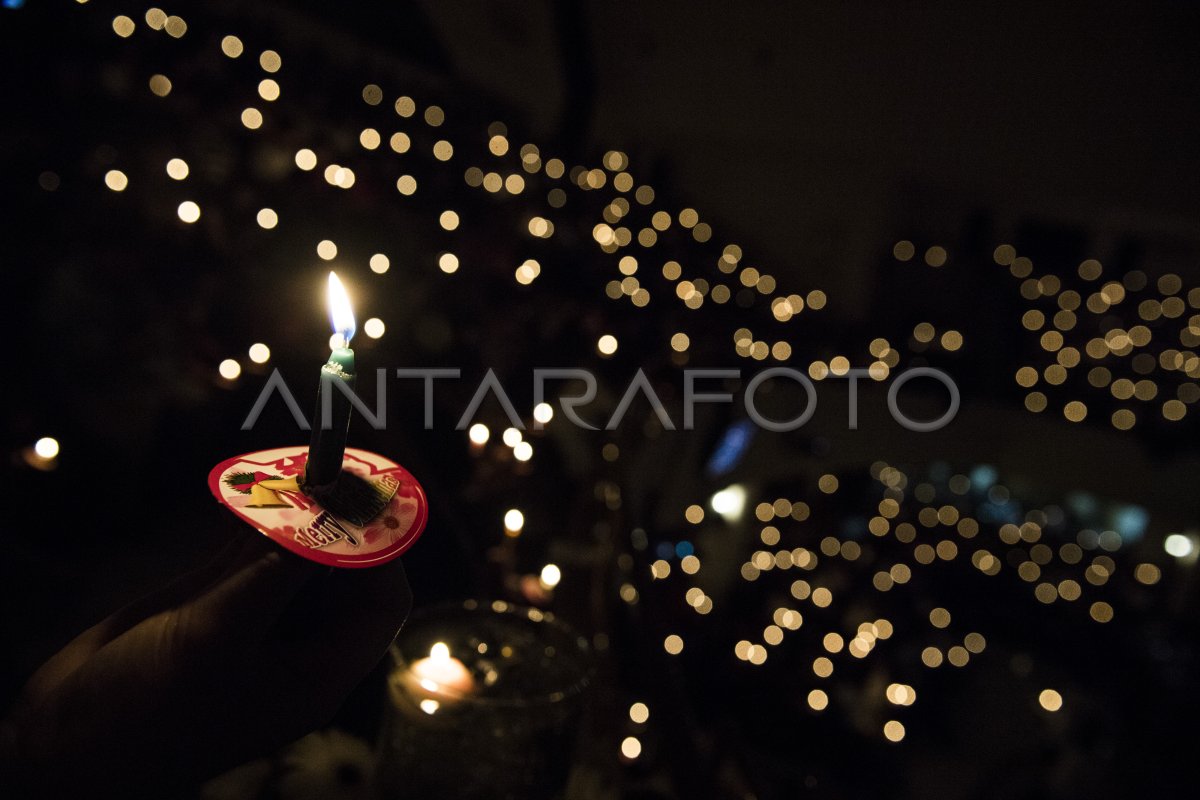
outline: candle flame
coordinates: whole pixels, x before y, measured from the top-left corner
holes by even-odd
[[[341,335],[344,347],[348,345],[356,331],[356,323],[349,299],[345,289],[335,273],[331,271],[329,274],[327,299],[331,322],[334,332]]]
[[[443,642],[437,642],[431,647],[430,654],[430,658],[435,661],[445,661],[450,659],[450,652],[448,646]]]

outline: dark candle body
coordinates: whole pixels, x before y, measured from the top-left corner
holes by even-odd
[[[340,348],[333,351],[327,364],[322,367],[316,408],[312,422],[312,432],[305,476],[305,484],[312,486],[321,486],[334,483],[341,471],[352,407],[349,397],[334,383],[340,380],[352,391],[354,387],[354,352],[348,348]],[[330,406],[330,414],[325,415],[323,410],[326,403]],[[330,423],[326,428],[325,421]]]

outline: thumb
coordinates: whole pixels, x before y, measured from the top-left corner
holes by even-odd
[[[194,606],[199,618],[223,630],[262,631],[274,623],[313,576],[321,570],[319,566],[273,545],[268,545],[271,549],[212,584],[196,601]]]

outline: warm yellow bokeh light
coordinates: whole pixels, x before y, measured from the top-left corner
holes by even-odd
[[[260,343],[255,343],[248,349],[248,355],[251,361],[258,364],[266,363],[270,357],[270,349],[266,344]]]
[[[275,51],[271,50],[265,50],[260,55],[259,62],[262,69],[267,72],[272,73],[278,72],[281,68],[282,62],[280,55]]]
[[[264,229],[272,229],[276,227],[278,223],[278,215],[272,208],[264,208],[259,210],[256,216],[257,224]]]
[[[383,274],[387,272],[390,267],[390,261],[388,257],[381,253],[375,253],[369,260],[369,266],[372,271],[377,274]]]
[[[317,166],[318,160],[316,155],[313,150],[306,148],[302,148],[296,152],[295,159],[295,163],[301,170],[310,171]]]
[[[127,38],[134,33],[136,26],[135,22],[127,16],[123,15],[119,15],[113,19],[112,26],[115,33],[122,38]]]
[[[246,107],[241,114],[241,123],[248,129],[255,130],[261,127],[263,123],[263,115],[259,110],[253,107]]]
[[[468,431],[468,436],[471,442],[477,445],[482,445],[486,443],[490,436],[490,430],[485,424],[479,423],[472,424]]]
[[[539,577],[540,584],[545,588],[552,588],[556,586],[560,583],[562,577],[560,568],[556,565],[552,563],[544,566],[541,571]]]
[[[621,754],[626,758],[632,760],[638,758],[642,751],[642,746],[640,740],[633,736],[629,736],[624,739],[621,744]]]
[[[105,175],[104,180],[107,187],[111,190],[117,192],[124,191],[128,184],[128,178],[121,170],[110,170]]]
[[[227,380],[234,380],[241,374],[241,366],[235,359],[225,359],[219,365],[218,370],[220,375]]]
[[[201,217],[201,210],[197,203],[189,200],[183,202],[178,206],[177,211],[178,216],[183,222],[191,224],[196,222]]]
[[[227,35],[221,40],[221,48],[223,53],[230,58],[237,58],[243,53],[244,47],[242,42],[237,36]]]
[[[166,172],[171,179],[182,181],[189,175],[189,166],[182,158],[171,158],[166,165]]]
[[[335,243],[331,240],[326,239],[319,242],[316,248],[316,252],[320,258],[327,261],[336,258],[338,249]]]
[[[265,101],[272,102],[278,99],[280,95],[280,85],[274,80],[270,78],[261,80],[258,86],[258,94]]]
[[[1056,712],[1061,709],[1063,703],[1063,699],[1060,693],[1053,689],[1046,689],[1039,693],[1038,699],[1039,703],[1043,709],[1052,712]]]
[[[369,338],[378,339],[384,335],[386,328],[385,324],[380,318],[372,317],[365,321],[363,327],[364,332]]]
[[[172,89],[172,84],[169,78],[161,74],[154,74],[149,80],[149,87],[152,93],[160,97],[165,97],[169,95]]]

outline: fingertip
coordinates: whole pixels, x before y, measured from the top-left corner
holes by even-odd
[[[309,581],[318,569],[317,565],[268,542],[266,551],[257,550],[255,558],[249,560],[212,587],[205,598],[215,612],[247,619],[252,618],[265,622],[273,621],[287,606]]]

